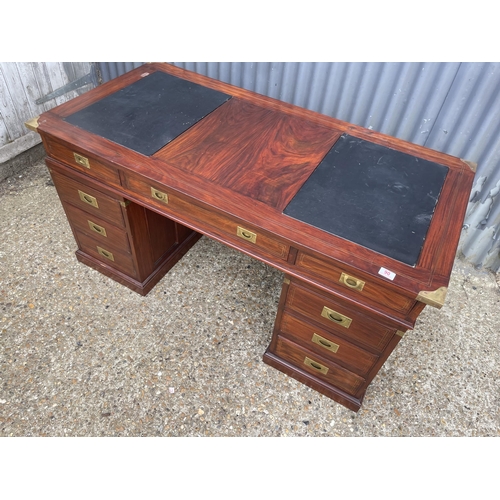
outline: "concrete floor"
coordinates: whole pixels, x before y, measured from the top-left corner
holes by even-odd
[[[457,260],[445,306],[440,310],[426,307],[413,332],[408,332],[370,386],[360,412],[355,413],[264,364],[261,358],[270,340],[282,279],[280,272],[204,237],[145,298],[77,262],[76,245],[44,163],[39,162],[0,183],[0,436],[500,436],[500,294],[494,275]]]

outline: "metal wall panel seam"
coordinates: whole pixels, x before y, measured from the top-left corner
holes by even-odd
[[[458,63],[453,76],[445,94],[440,101],[440,105],[428,134],[425,138],[425,140],[422,144],[423,146],[428,147],[429,140],[433,137],[436,129],[436,124],[438,123],[438,119],[443,109],[453,87],[456,80],[458,74],[463,63]]]

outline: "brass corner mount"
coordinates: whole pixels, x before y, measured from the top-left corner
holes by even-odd
[[[416,300],[440,309],[444,304],[447,292],[447,287],[443,286],[433,291],[421,291],[417,296]]]
[[[25,126],[30,130],[38,133],[38,129],[37,131],[39,125],[38,122],[39,117],[37,116],[25,122]]]
[[[475,162],[470,161],[462,159],[461,160],[468,165],[471,170],[475,173],[477,169],[477,163]]]

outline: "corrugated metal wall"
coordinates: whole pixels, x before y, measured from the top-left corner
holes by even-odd
[[[98,63],[99,78],[103,83],[108,81],[136,68],[143,64],[142,62],[107,62],[103,63]]]
[[[478,170],[466,218],[460,249],[470,262],[497,271],[500,267],[500,143],[500,63],[248,63],[194,63],[173,63],[171,64],[241,87],[418,144],[478,163]],[[141,63],[99,63],[101,77],[106,81],[141,65]]]

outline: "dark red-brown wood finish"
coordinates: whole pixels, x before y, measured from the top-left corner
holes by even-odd
[[[44,114],[39,118],[38,127],[48,154],[61,198],[79,246],[77,255],[80,260],[143,294],[147,292],[203,233],[283,271],[295,285],[284,287],[272,342],[264,360],[352,409],[358,409],[368,384],[406,330],[412,328],[425,303],[440,306],[445,296],[474,174],[468,162],[276,100],[165,64],[154,63],[142,66]],[[417,265],[411,266],[282,214],[284,209],[343,133],[449,167],[448,171]],[[66,122],[64,118],[157,71],[163,72],[230,95],[230,99],[153,155],[145,156]],[[308,345],[303,324],[321,327],[322,319],[308,317],[314,301],[311,297],[326,297],[327,302],[340,303],[354,316],[358,317],[361,330],[348,340],[342,331],[326,332],[327,337],[347,339],[348,360],[326,357],[330,375],[315,374],[315,366],[297,366],[296,359],[306,352],[317,352],[317,345]],[[108,246],[124,259],[123,263],[104,262],[102,253],[95,255],[94,242],[99,235],[93,234],[83,209],[92,214],[93,208],[78,206],[79,200],[67,200],[70,182],[87,186],[90,190],[131,205],[119,209],[124,221],[120,223],[116,207],[94,214],[95,224],[111,219],[114,242]],[[379,335],[380,325],[388,331],[383,347],[374,353],[367,338]],[[302,308],[293,308],[292,294],[307,296]],[[362,378],[353,360],[358,349],[361,365],[366,372]],[[381,267],[392,271],[392,280],[379,275]],[[252,233],[258,236],[255,241],[244,239]],[[365,283],[363,287],[350,286],[353,281]],[[284,312],[287,321],[282,328],[281,321]],[[289,331],[292,316],[295,330]]]
[[[78,260],[112,278],[142,295],[146,295],[158,282],[198,240],[201,235],[126,199],[113,193],[100,184],[47,157],[47,164],[72,230],[79,247],[76,253]]]

